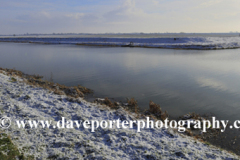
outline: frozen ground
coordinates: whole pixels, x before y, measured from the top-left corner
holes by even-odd
[[[227,152],[200,142],[189,137],[185,137],[176,133],[171,130],[163,129],[145,129],[141,132],[137,134],[136,126],[132,129],[98,129],[93,133],[88,129],[81,128],[79,129],[59,129],[55,128],[43,129],[42,128],[36,129],[20,129],[13,125],[15,120],[31,119],[32,120],[51,120],[57,122],[63,115],[66,119],[73,120],[115,120],[119,118],[122,120],[129,120],[134,119],[134,116],[127,114],[123,108],[116,110],[111,110],[106,107],[90,103],[80,99],[81,103],[73,102],[69,102],[65,96],[55,95],[47,90],[40,88],[35,88],[23,83],[21,78],[16,78],[17,82],[12,81],[11,77],[7,76],[3,73],[0,73],[0,117],[5,116],[11,117],[12,123],[10,128],[2,131],[6,132],[11,138],[14,144],[26,155],[33,155],[37,159],[55,158],[76,159],[158,159],[230,159],[234,158],[239,159],[236,155]]]
[[[157,38],[126,38],[118,37],[120,38],[108,37],[72,37],[68,37],[61,37],[10,37],[0,38],[0,42],[20,42],[33,43],[56,44],[66,44],[85,45],[108,46],[126,46],[130,45],[132,47],[148,47],[159,48],[180,49],[196,49],[200,50],[219,49],[229,49],[240,48],[240,37],[183,37],[169,38],[165,37]]]

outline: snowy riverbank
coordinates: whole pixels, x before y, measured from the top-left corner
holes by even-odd
[[[46,129],[41,128],[35,129],[28,128],[20,129],[14,124],[14,120],[30,119],[35,120],[51,120],[56,122],[62,117],[72,120],[114,120],[118,119],[125,120],[129,120],[134,119],[134,116],[129,114],[122,108],[115,110],[111,110],[107,107],[87,102],[81,98],[74,102],[70,102],[66,96],[62,95],[57,95],[50,91],[45,89],[30,86],[24,83],[22,78],[17,77],[13,80],[10,76],[5,75],[4,72],[0,74],[0,111],[1,109],[0,117],[4,116],[11,117],[12,123],[11,127],[2,131],[10,135],[12,141],[24,155],[32,155],[37,159],[55,158],[84,159],[181,159],[230,159],[232,158],[239,159],[238,156],[217,148],[200,142],[192,138],[177,134],[171,130],[163,129],[143,129],[142,132],[137,133],[137,128],[129,129],[116,129],[118,128],[106,129],[98,128],[93,134],[90,129],[78,128],[80,129],[64,129],[52,128]]]
[[[173,38],[169,37],[153,38],[127,38],[117,37],[119,38],[111,37],[68,37],[64,36],[60,37],[56,37],[52,36],[53,37],[0,37],[0,42],[8,42],[29,43],[52,44],[69,44],[80,45],[101,46],[124,47],[135,47],[156,48],[179,49],[188,49],[201,50],[222,49],[231,49],[240,48],[240,37],[181,37]]]

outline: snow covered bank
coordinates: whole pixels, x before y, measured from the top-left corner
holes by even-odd
[[[59,38],[53,37],[43,38],[21,37],[16,38],[0,38],[0,42],[19,42],[32,43],[55,44],[66,44],[85,45],[106,46],[139,47],[161,48],[178,49],[195,49],[200,50],[221,49],[229,49],[240,48],[240,37],[190,37],[168,38],[106,38],[98,37],[78,38],[80,37],[72,38]]]
[[[32,155],[37,159],[55,158],[84,159],[181,159],[232,159],[230,158],[240,159],[235,155],[206,144],[197,141],[192,138],[177,134],[171,130],[163,129],[145,129],[138,133],[136,127],[132,129],[116,129],[118,128],[106,129],[99,128],[93,133],[86,129],[82,128],[76,129],[62,129],[54,128],[44,129],[40,128],[36,129],[27,128],[23,129],[19,129],[16,125],[11,125],[10,129],[2,130],[10,136],[14,144],[19,148],[20,152],[24,152],[24,155]],[[48,120],[57,121],[62,117],[74,120],[114,120],[118,119],[125,120],[129,120],[134,119],[134,116],[130,115],[121,107],[117,110],[110,110],[109,108],[99,105],[90,103],[85,101],[81,98],[76,102],[69,102],[66,96],[62,95],[55,95],[51,91],[40,88],[36,88],[23,83],[23,78],[15,77],[17,81],[13,81],[11,77],[4,74],[0,72],[0,111],[1,109],[0,117],[5,116],[11,117],[12,121],[17,120],[29,119],[36,120]]]

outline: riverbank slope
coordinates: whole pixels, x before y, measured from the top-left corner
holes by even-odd
[[[63,117],[69,120],[114,120],[121,119],[121,121],[126,120],[130,121],[136,118],[121,107],[117,110],[113,110],[105,106],[93,103],[86,102],[83,98],[79,97],[74,101],[69,101],[68,97],[64,95],[58,95],[49,90],[38,87],[31,86],[25,83],[23,78],[15,76],[8,76],[5,71],[1,71],[0,76],[0,111],[1,109],[0,117],[6,116],[11,118],[13,124],[8,128],[1,131],[9,135],[13,143],[18,149],[22,153],[26,156],[30,155],[35,157],[35,159],[57,158],[82,159],[181,159],[235,159],[240,159],[236,155],[207,144],[198,141],[190,137],[184,136],[174,132],[170,129],[144,129],[140,132],[137,132],[137,126],[132,129],[102,128],[98,128],[95,132],[91,132],[91,129],[85,129],[81,127],[78,129],[56,128],[32,128],[28,126],[24,128],[19,128],[14,124],[16,120],[51,120],[54,124]]]

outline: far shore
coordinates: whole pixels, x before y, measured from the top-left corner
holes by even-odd
[[[55,36],[57,35],[31,36],[14,36],[0,37],[0,42],[28,43],[41,44],[60,44],[77,45],[86,46],[109,47],[130,47],[147,48],[170,49],[193,50],[213,50],[232,49],[236,49],[240,48],[238,41],[239,37],[235,36],[231,38],[227,39],[227,36],[215,36],[207,37],[203,34],[204,35],[187,34],[175,35],[155,36],[150,34],[149,36],[141,35],[132,35],[124,36],[116,34],[114,35],[108,34],[106,35],[80,35],[82,36],[77,35],[73,36],[65,35],[61,35]]]

